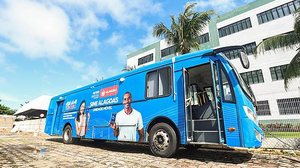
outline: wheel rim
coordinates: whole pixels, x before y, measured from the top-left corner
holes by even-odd
[[[71,130],[67,129],[64,134],[64,138],[66,142],[67,141],[70,139],[70,131]]]
[[[169,147],[170,141],[168,133],[165,130],[161,129],[156,132],[155,133],[153,137],[153,143],[156,149],[161,150],[159,151],[163,151],[165,150]]]

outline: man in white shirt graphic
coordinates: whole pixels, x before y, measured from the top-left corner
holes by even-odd
[[[117,113],[115,120],[115,123],[111,124],[111,126],[114,130],[114,135],[118,137],[118,140],[123,141],[136,141],[136,131],[138,131],[139,135],[139,142],[144,142],[144,131],[142,118],[141,113],[131,107],[132,97],[130,92],[126,92],[123,97],[123,101],[124,109]]]

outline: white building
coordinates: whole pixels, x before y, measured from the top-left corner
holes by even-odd
[[[44,95],[42,95],[32,100],[28,103],[23,106],[19,109],[18,109],[14,115],[19,117],[22,116],[26,116],[26,120],[22,121],[16,121],[12,124],[14,125],[12,129],[11,128],[11,132],[16,132],[20,131],[25,132],[36,132],[34,133],[42,132],[44,131],[46,118],[45,118],[47,114],[48,109],[52,96]]]
[[[265,39],[280,34],[287,33],[293,31],[294,17],[292,13],[300,6],[300,0],[258,0],[227,13],[212,20],[209,25],[200,37],[200,41],[202,48],[214,48],[232,45],[242,45],[247,49],[247,53],[251,64],[250,69],[243,69],[235,52],[225,53],[227,57],[231,59],[232,62],[246,81],[250,83],[258,102],[258,111],[259,119],[265,123],[274,122],[281,122],[285,119],[295,119],[300,121],[300,78],[296,79],[291,82],[287,91],[284,89],[283,78],[282,76],[285,65],[289,63],[296,53],[296,50],[288,50],[268,51],[263,54],[258,55],[255,59],[252,52],[255,46]],[[174,47],[170,46],[163,40],[157,42],[128,55],[127,65],[138,67],[153,63],[174,56]]]

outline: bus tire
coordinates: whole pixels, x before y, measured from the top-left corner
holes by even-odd
[[[157,123],[151,128],[149,138],[149,145],[152,153],[157,156],[164,157],[171,157],[175,154],[178,147],[178,143],[176,133],[174,129],[169,125],[165,123]]]
[[[68,125],[64,128],[63,133],[63,143],[68,144],[74,143],[74,139],[72,137],[72,129],[70,125]]]

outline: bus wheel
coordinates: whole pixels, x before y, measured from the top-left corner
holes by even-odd
[[[174,155],[176,151],[178,146],[177,137],[175,132],[173,128],[169,125],[165,123],[158,123],[152,127],[150,131],[149,140],[149,145],[151,150],[154,155],[162,157],[170,157]]]
[[[64,130],[63,133],[63,143],[68,144],[73,143],[74,139],[73,141],[72,134],[72,129],[70,125],[67,125]]]

